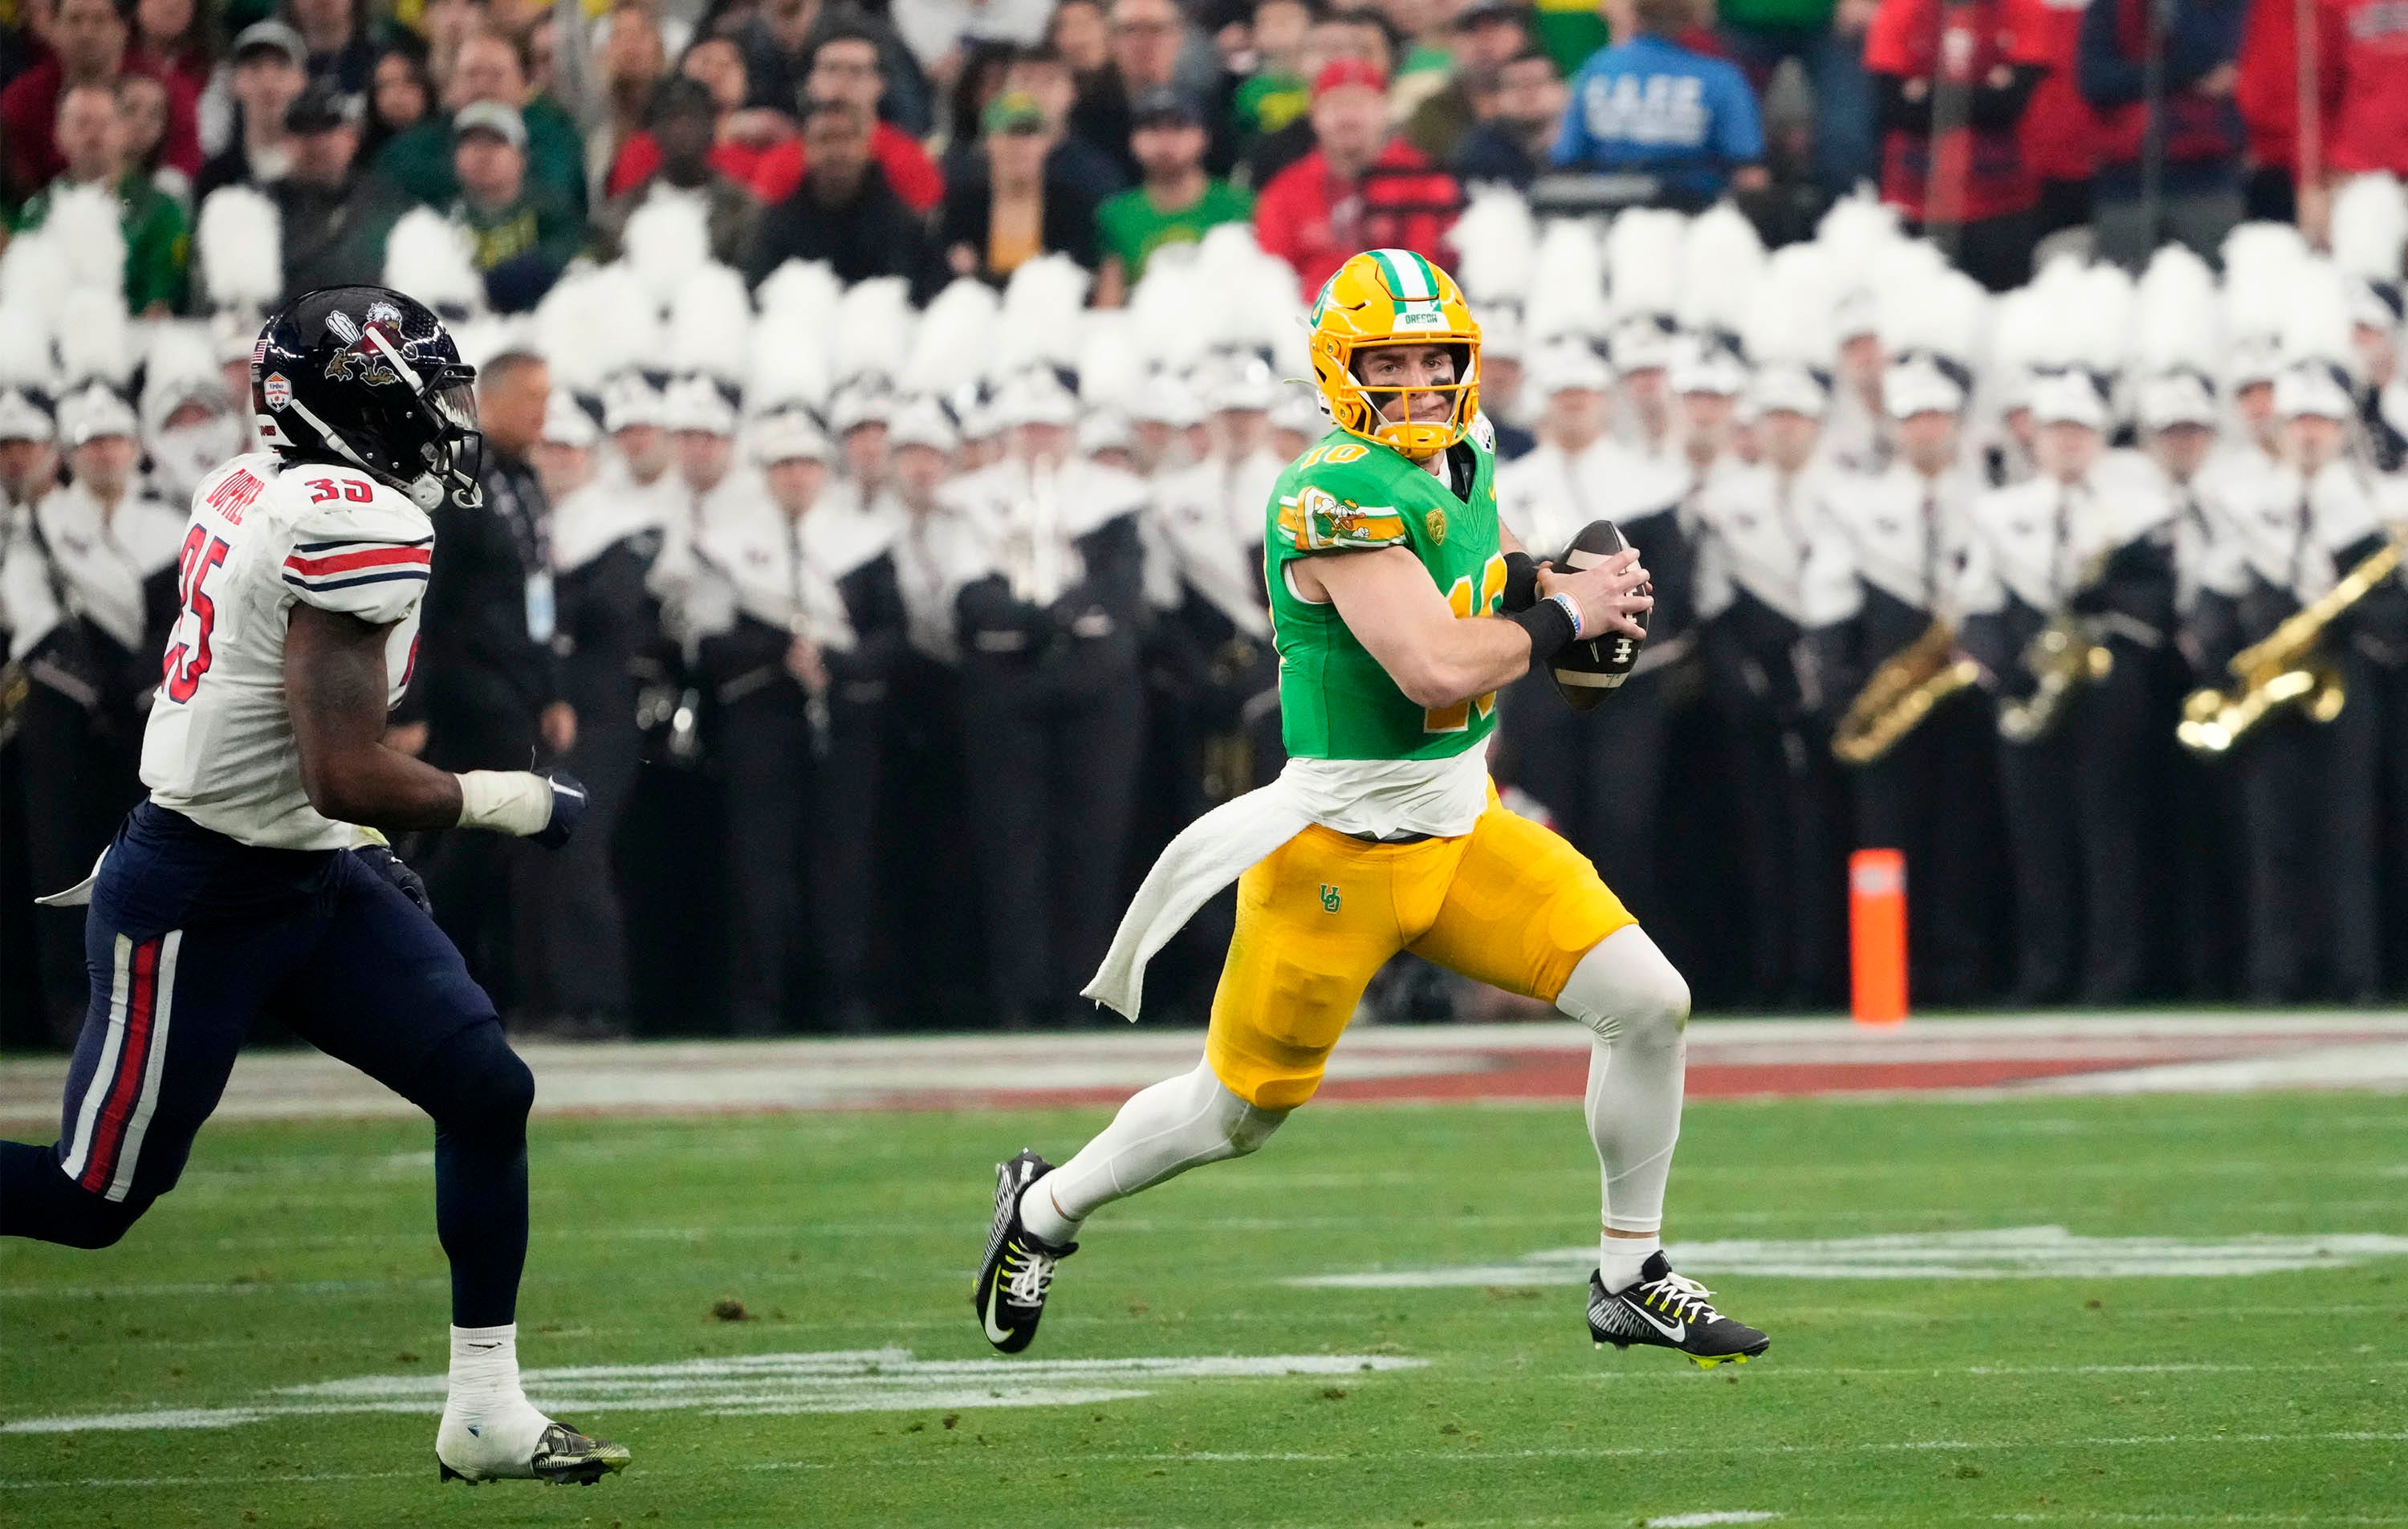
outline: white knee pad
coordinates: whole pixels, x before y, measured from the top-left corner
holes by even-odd
[[[1662,1043],[1676,1037],[1684,1027],[1692,1005],[1688,984],[1644,932],[1634,923],[1616,931],[1590,950],[1574,969],[1558,996],[1557,1008],[1590,1027],[1600,1039]]]

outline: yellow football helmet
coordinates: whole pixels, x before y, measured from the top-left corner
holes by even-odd
[[[1469,430],[1479,410],[1480,331],[1455,281],[1431,261],[1408,250],[1386,249],[1355,253],[1329,279],[1312,307],[1310,348],[1318,387],[1334,422],[1347,433],[1389,446],[1411,457],[1424,457],[1455,445]],[[1455,379],[1452,384],[1411,390],[1452,393],[1455,405],[1446,422],[1396,422],[1384,417],[1371,394],[1400,390],[1367,388],[1353,367],[1361,350],[1389,345],[1441,345],[1456,351]]]

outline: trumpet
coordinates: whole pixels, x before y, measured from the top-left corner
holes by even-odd
[[[2020,661],[2038,681],[2028,696],[2000,703],[1997,723],[1999,735],[2009,742],[2026,745],[2046,736],[2060,722],[2065,707],[2081,689],[2105,680],[2114,669],[2113,650],[2092,637],[2088,620],[2069,607],[2060,610],[2026,646]],[[2076,588],[2087,589],[2103,575],[2113,550],[2093,556]]]
[[[2229,691],[2206,686],[2186,696],[2176,737],[2185,747],[2201,755],[2217,756],[2229,751],[2280,709],[2296,705],[2315,723],[2329,723],[2340,714],[2348,697],[2339,670],[2317,654],[2325,630],[2338,618],[2393,575],[2402,561],[2403,545],[2394,540],[2360,561],[2328,593],[2282,622],[2271,635],[2234,656],[2227,667],[2239,683]]]
[[[1946,620],[1935,619],[1919,637],[1884,661],[1854,697],[1834,732],[1830,751],[1840,763],[1859,767],[1879,760],[1925,720],[1942,700],[1978,682],[1979,665],[1956,652],[1956,630]]]

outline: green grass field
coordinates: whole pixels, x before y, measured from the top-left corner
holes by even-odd
[[[108,1253],[0,1246],[0,1522],[13,1526],[568,1524],[603,1526],[1622,1524],[1686,1514],[1770,1514],[1784,1523],[2408,1523],[2408,1258],[2334,1246],[2347,1265],[2258,1275],[1862,1279],[1703,1273],[1729,1308],[1775,1335],[1763,1361],[1702,1373],[1663,1352],[1593,1350],[1582,1328],[1580,1275],[1415,1289],[1298,1287],[1293,1278],[1521,1261],[1592,1236],[1597,1173],[1575,1107],[1359,1107],[1302,1111],[1260,1157],[1200,1172],[1094,1221],[1030,1354],[993,1365],[967,1302],[998,1157],[1028,1142],[1061,1153],[1102,1122],[1104,1111],[537,1121],[535,1244],[521,1316],[525,1365],[615,1368],[529,1388],[636,1452],[632,1471],[593,1489],[437,1486],[430,1447],[445,1352],[443,1263],[432,1238],[427,1137],[404,1122],[213,1126],[179,1192]],[[2216,1267],[2192,1245],[2263,1236],[2408,1235],[2408,1112],[2396,1098],[2331,1094],[2004,1102],[1692,1104],[1673,1187],[1674,1241],[1819,1238],[2053,1226],[2087,1237],[2168,1237],[2167,1266]],[[23,1425],[98,1414],[235,1408],[264,1414],[233,1427]],[[1282,1359],[1256,1374],[1183,1375],[1196,1358]]]

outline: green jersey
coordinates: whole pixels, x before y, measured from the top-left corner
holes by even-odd
[[[1414,705],[1347,627],[1332,605],[1303,600],[1288,583],[1288,568],[1301,559],[1349,551],[1404,546],[1416,556],[1460,619],[1500,609],[1506,582],[1494,479],[1493,436],[1483,420],[1450,456],[1469,451],[1473,469],[1468,499],[1417,463],[1391,449],[1335,429],[1281,473],[1267,510],[1266,569],[1277,651],[1284,745],[1292,757],[1345,760],[1440,759],[1483,746],[1495,727],[1493,694],[1440,709]]]

